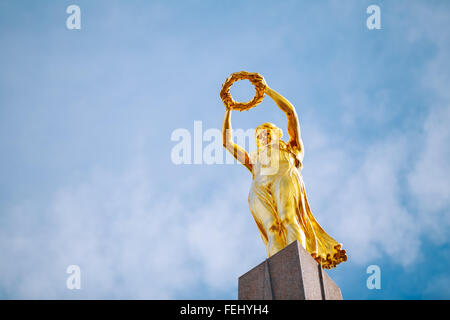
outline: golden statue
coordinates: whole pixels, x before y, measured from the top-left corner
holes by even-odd
[[[327,234],[315,219],[309,207],[301,172],[304,150],[297,113],[293,105],[285,98],[268,86],[265,80],[260,74],[242,71],[232,74],[223,85],[220,95],[226,107],[223,125],[223,145],[233,156],[251,172],[253,178],[248,199],[250,209],[258,228],[269,257],[284,248],[297,239],[302,245],[323,268],[333,268],[339,263],[347,260],[346,252],[339,243]],[[272,98],[278,106],[287,116],[287,128],[290,140],[286,143],[282,139],[282,130],[271,123],[264,123],[256,128],[255,134],[257,150],[248,154],[245,149],[233,142],[231,120],[231,110],[248,110],[262,101],[265,93]],[[228,91],[234,81],[247,79],[255,86],[256,92],[254,99],[247,103],[236,103]]]

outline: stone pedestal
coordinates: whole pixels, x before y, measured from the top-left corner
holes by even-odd
[[[342,295],[339,288],[320,266],[302,246],[297,240],[243,275],[239,277],[238,286],[238,300],[342,300]]]

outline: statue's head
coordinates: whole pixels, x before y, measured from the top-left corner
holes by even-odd
[[[277,141],[277,142],[281,139],[283,134],[282,130],[272,123],[267,122],[258,126],[255,131],[255,135],[256,143],[258,148],[273,143],[271,142]]]

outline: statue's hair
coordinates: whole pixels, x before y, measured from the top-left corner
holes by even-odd
[[[283,133],[282,129],[281,129],[272,123],[268,122],[267,122],[258,126],[255,131],[255,136],[259,135],[258,134],[258,131],[263,130],[274,130],[278,132],[276,133],[278,133],[280,140],[283,135]]]
[[[258,131],[263,130],[273,130],[277,131],[279,138],[279,143],[280,147],[292,153],[296,160],[295,164],[297,168],[302,168],[302,162],[298,155],[298,154],[292,152],[292,149],[282,140],[281,139],[283,135],[282,129],[271,123],[269,121],[258,126],[255,130],[255,136],[257,144],[258,144],[258,138],[257,140],[258,132]]]

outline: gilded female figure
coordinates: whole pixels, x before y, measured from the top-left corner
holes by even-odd
[[[273,99],[279,108],[286,114],[289,139],[287,143],[282,140],[282,130],[271,123],[264,123],[257,127],[255,131],[257,150],[249,154],[240,146],[234,143],[232,137],[231,114],[231,108],[226,108],[223,126],[223,143],[225,148],[242,164],[252,173],[252,182],[248,198],[250,210],[256,223],[269,257],[297,239],[307,251],[325,268],[331,268],[347,259],[345,250],[341,250],[341,245],[324,231],[314,217],[308,204],[304,184],[301,173],[302,163],[304,155],[304,146],[301,138],[299,120],[294,106],[284,97],[269,87],[261,75],[260,80],[264,88],[264,93]]]

